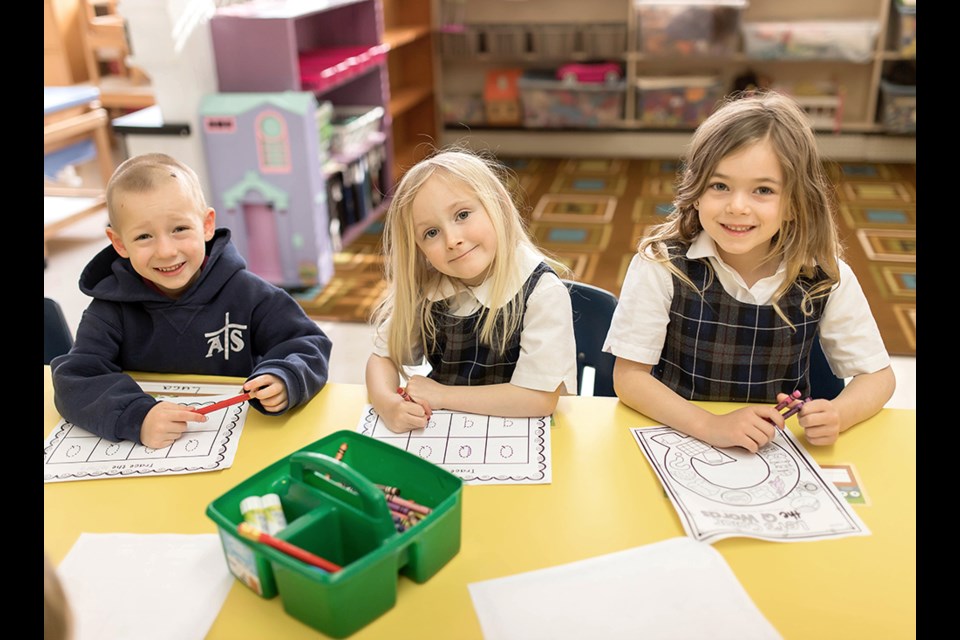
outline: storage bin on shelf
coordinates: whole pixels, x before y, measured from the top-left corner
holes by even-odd
[[[591,23],[582,25],[580,29],[583,53],[592,58],[616,58],[621,57],[626,49],[627,33],[626,23]]]
[[[882,122],[886,131],[897,133],[916,133],[916,86],[895,84],[885,79],[881,79],[881,104]]]
[[[694,128],[713,112],[717,103],[724,95],[724,87],[721,79],[716,76],[705,75],[701,76],[644,77],[636,79],[637,97],[637,119],[645,125],[653,127],[671,127]]]
[[[523,115],[523,126],[530,128],[582,127],[587,128],[616,126],[623,119],[626,81],[599,84],[587,83],[567,83],[557,80],[553,70],[528,70],[518,79]]]
[[[814,129],[832,131],[839,131],[841,125],[843,113],[843,96],[844,92],[838,83],[830,80],[801,83],[790,85],[774,85],[771,89],[790,95],[807,114]]]
[[[916,7],[915,0],[895,0],[895,7],[897,12],[896,31],[896,50],[902,55],[912,57],[916,57]]]
[[[331,123],[331,131],[330,150],[332,154],[351,154],[364,147],[372,134],[380,131],[384,114],[384,108],[377,106],[335,106]]]
[[[475,53],[479,55],[487,55],[497,58],[515,58],[530,53],[527,35],[527,26],[522,24],[477,24],[476,49]]]
[[[318,144],[321,165],[327,161],[329,157],[333,132],[334,105],[328,100],[322,100],[317,103],[315,116],[319,145]]]
[[[572,23],[546,23],[548,24],[531,25],[530,30],[533,52],[539,59],[564,59],[583,51],[579,30],[579,25]]]
[[[734,54],[739,48],[741,14],[748,4],[746,0],[634,0],[634,7],[637,16],[639,41],[638,46],[642,53],[652,56],[709,56]]]
[[[841,60],[861,63],[869,61],[873,54],[879,30],[879,22],[868,20],[842,20],[836,21],[820,20],[816,21],[747,22],[743,24],[743,37],[744,53],[749,57],[763,59],[802,59]]]
[[[397,447],[352,431],[337,431],[268,466],[210,503],[205,512],[217,525],[229,569],[244,584],[264,599],[280,595],[285,612],[303,623],[332,637],[347,637],[394,606],[396,602],[398,572],[419,583],[425,582],[458,553],[461,539],[462,480],[434,464]],[[343,567],[338,571],[326,573],[268,545],[253,542],[239,535],[236,528],[244,521],[239,504],[247,496],[260,496],[270,493],[278,493],[288,524],[274,536]],[[400,533],[394,525],[382,491],[376,484],[400,488],[402,496],[433,510],[424,519]],[[342,463],[333,458],[344,442],[348,445]]]
[[[440,51],[443,56],[449,58],[467,58],[475,55],[477,51],[478,30],[472,26],[459,24],[461,25],[445,25],[440,28]]]
[[[451,94],[443,96],[442,105],[443,123],[448,124],[482,125],[486,122],[485,115],[485,106],[482,93],[472,93],[470,94]]]

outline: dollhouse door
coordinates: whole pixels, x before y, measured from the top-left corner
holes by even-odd
[[[242,209],[244,225],[249,240],[247,244],[247,266],[250,271],[259,275],[268,281],[274,283],[284,282],[284,277],[280,254],[276,220],[277,213],[269,203],[242,203]]]

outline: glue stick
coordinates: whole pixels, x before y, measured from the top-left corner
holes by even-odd
[[[267,531],[270,535],[274,535],[286,526],[287,522],[279,495],[275,493],[262,495],[261,500],[267,525]]]
[[[261,497],[257,496],[250,496],[241,501],[240,508],[241,514],[243,515],[244,521],[264,532],[269,533],[268,524]]]

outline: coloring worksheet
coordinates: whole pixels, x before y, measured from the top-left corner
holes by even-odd
[[[247,401],[210,412],[205,423],[190,423],[186,432],[173,444],[162,449],[153,449],[131,441],[112,442],[61,419],[44,442],[44,483],[105,478],[149,476],[205,472],[229,468],[233,462],[249,406]],[[152,382],[137,380],[143,390],[154,397],[194,408],[200,408],[234,396],[242,391],[239,385]]]
[[[754,454],[738,447],[717,448],[665,426],[630,429],[639,446],[656,473],[679,516],[684,529],[691,538],[709,543],[725,538],[738,536],[783,542],[807,541],[827,538],[871,535],[867,528],[833,484],[825,479],[819,467],[789,431],[778,431],[774,439]]]
[[[399,434],[389,431],[371,405],[366,405],[357,430],[361,433],[391,444],[432,462],[459,477],[467,484],[547,484],[551,483],[550,416],[531,418],[508,418],[447,411],[434,411],[426,428]]]

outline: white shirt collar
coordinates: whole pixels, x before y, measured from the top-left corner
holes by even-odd
[[[706,258],[710,260],[721,283],[726,291],[742,302],[749,302],[755,304],[768,304],[773,295],[785,276],[785,263],[781,260],[774,274],[758,281],[752,287],[748,287],[738,272],[723,261],[718,252],[715,242],[707,233],[701,231],[688,248],[686,256],[691,259],[697,259]]]
[[[519,269],[515,281],[511,283],[506,294],[511,297],[516,294],[543,259],[542,255],[529,246],[521,245],[517,257]],[[463,293],[461,285],[456,285],[449,277],[437,274],[436,279],[427,286],[427,297],[432,301],[444,300]],[[478,286],[468,288],[468,292],[482,305],[490,308],[491,280],[488,278]]]

